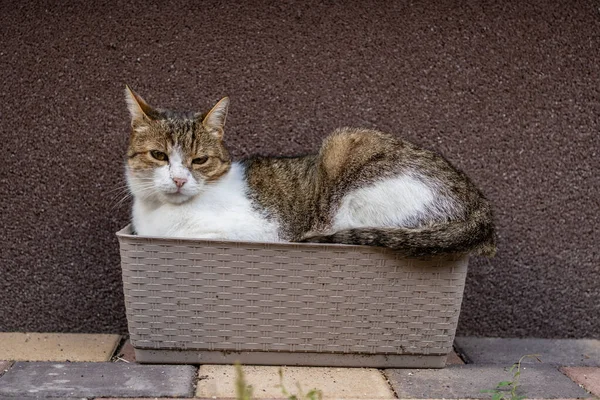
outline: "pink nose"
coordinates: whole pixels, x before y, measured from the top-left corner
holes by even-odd
[[[181,188],[187,181],[187,179],[185,178],[172,178],[178,188]]]

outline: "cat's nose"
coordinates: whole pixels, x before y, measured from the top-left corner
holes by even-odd
[[[185,178],[172,178],[178,188],[181,188],[187,181],[187,179]]]

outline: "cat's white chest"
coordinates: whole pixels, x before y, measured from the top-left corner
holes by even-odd
[[[278,233],[279,224],[276,220],[268,219],[255,208],[246,193],[241,166],[234,164],[228,177],[217,184],[207,188],[205,192],[185,203],[181,204],[162,203],[158,204],[136,199],[133,206],[133,221],[137,234],[145,236],[176,237],[206,239],[218,239],[275,242],[280,240]]]

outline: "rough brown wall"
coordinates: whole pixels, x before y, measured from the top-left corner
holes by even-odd
[[[599,216],[600,6],[599,1],[329,1],[217,2],[74,1],[54,2],[1,1],[0,6],[0,41],[1,213],[0,331],[116,332],[126,330],[120,280],[118,247],[114,232],[128,222],[128,203],[119,203],[129,119],[123,99],[124,83],[128,83],[154,104],[176,108],[206,109],[225,94],[232,99],[226,134],[235,157],[253,153],[290,154],[315,149],[323,136],[338,126],[364,126],[392,132],[441,152],[473,178],[496,206],[500,238],[498,255],[494,260],[477,259],[472,262],[459,329],[460,334],[557,337],[600,337],[600,259],[597,248]]]

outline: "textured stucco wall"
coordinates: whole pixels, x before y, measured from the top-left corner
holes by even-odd
[[[392,132],[442,153],[471,176],[496,206],[500,253],[494,260],[475,259],[470,269],[459,334],[501,336],[600,337],[600,259],[597,248],[599,215],[600,17],[597,1],[444,1],[258,2],[115,2],[48,2],[6,1],[0,2],[0,63],[1,201],[0,331],[37,331],[112,332],[126,330],[120,279],[118,248],[114,233],[128,221],[128,202],[120,202],[129,121],[122,93],[127,82],[151,103],[176,108],[207,109],[225,94],[232,99],[226,134],[233,154],[239,157],[255,152],[287,155],[315,149],[326,134],[338,126],[364,126]]]

